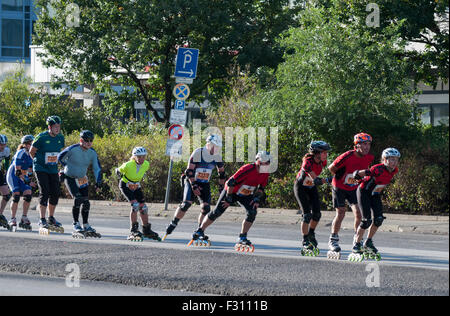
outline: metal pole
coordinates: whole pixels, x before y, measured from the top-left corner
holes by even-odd
[[[172,156],[170,159],[169,171],[168,176],[166,189],[165,202],[165,206],[164,210],[167,211],[168,209],[168,205],[170,193],[170,186],[172,174],[173,164]]]

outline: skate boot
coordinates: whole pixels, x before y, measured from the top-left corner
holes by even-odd
[[[6,228],[6,229],[10,230],[10,225],[9,227],[8,221],[5,216],[1,214],[0,217],[0,227]]]
[[[85,239],[86,237],[85,232],[82,228],[79,222],[77,222],[73,224],[73,230],[72,237],[76,239]]]
[[[149,222],[147,225],[143,226],[143,237],[154,240],[161,241],[161,239],[157,233],[151,230],[151,225]]]
[[[49,235],[49,227],[47,222],[45,218],[41,218],[43,219],[40,219],[38,224],[39,230],[39,235]]]
[[[177,225],[178,224],[173,221],[168,225],[167,229],[166,227],[166,232],[162,239],[163,242],[167,237],[169,235],[173,232]]]
[[[328,259],[332,259],[339,260],[341,256],[341,249],[339,245],[339,236],[336,234],[332,234],[330,237],[329,244],[328,242],[329,250],[327,256]]]
[[[356,240],[352,249],[352,253],[348,256],[348,261],[355,262],[362,262],[364,259],[364,255],[362,242],[356,242]]]
[[[192,237],[192,239],[188,244],[188,246],[204,246],[209,247],[211,246],[211,242],[209,241],[209,237],[205,235],[203,230],[200,228],[198,228],[194,233]]]
[[[363,250],[364,254],[364,257],[367,259],[376,259],[374,260],[379,261],[381,260],[381,256],[378,252],[377,248],[374,245],[372,239],[367,239],[364,244]]]
[[[19,222],[19,227],[23,229],[28,231],[32,231],[32,228],[30,220],[26,217],[28,216],[22,216],[20,223]]]
[[[248,240],[246,234],[240,234],[238,243],[236,243],[235,247],[234,247],[236,251],[241,252],[254,252],[255,247],[254,246],[251,242],[252,241]]]
[[[16,218],[11,218],[11,219],[8,223],[8,224],[10,227],[10,231],[12,232],[16,232],[17,230],[17,222]]]
[[[316,242],[314,236],[313,237],[314,239],[311,239],[311,235],[309,235],[304,238],[301,251],[302,256],[310,256],[314,257],[319,255],[320,252],[316,245],[317,245],[317,240]]]
[[[97,233],[95,229],[91,227],[88,223],[84,223],[83,226],[84,232],[86,237],[99,238],[101,238],[101,234]]]
[[[127,239],[127,240],[135,242],[142,242],[144,239],[143,235],[139,230],[139,223],[135,222],[137,223],[132,223],[130,234]]]
[[[62,226],[62,224],[57,221],[53,216],[49,216],[48,221],[48,228],[51,232],[64,233],[64,229]]]

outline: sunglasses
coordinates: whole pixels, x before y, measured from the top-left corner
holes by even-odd
[[[82,139],[86,142],[93,142],[93,139],[84,139],[84,138]]]

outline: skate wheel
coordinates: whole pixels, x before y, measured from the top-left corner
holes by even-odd
[[[253,253],[255,249],[254,245],[251,245],[249,250],[252,254]]]
[[[168,234],[165,234],[161,240],[162,241],[163,241],[167,238]]]
[[[188,247],[192,245],[193,245],[194,241],[193,238],[187,245]]]

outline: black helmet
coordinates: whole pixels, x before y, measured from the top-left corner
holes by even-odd
[[[52,115],[54,116],[49,116],[46,120],[47,125],[51,126],[52,125],[57,124],[61,124],[62,121],[60,117],[56,115]]]
[[[83,140],[88,141],[92,141],[94,139],[94,135],[91,131],[87,130],[83,130],[82,132],[81,130],[80,136]]]
[[[313,153],[317,152],[330,151],[331,149],[330,145],[327,143],[323,141],[313,141],[309,146],[309,152]]]

